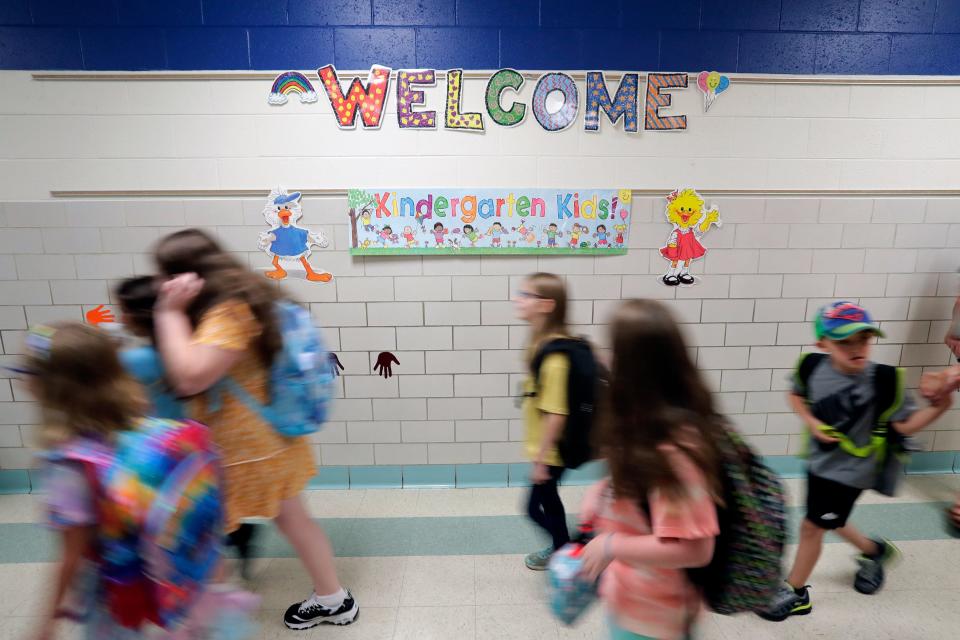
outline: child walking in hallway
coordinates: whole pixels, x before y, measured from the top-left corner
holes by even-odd
[[[684,640],[689,638],[702,606],[700,590],[689,578],[685,569],[705,566],[711,561],[719,528],[717,507],[722,491],[719,451],[715,443],[726,437],[723,422],[716,412],[709,392],[692,361],[677,324],[665,306],[652,300],[632,300],[624,303],[615,315],[611,326],[613,355],[608,404],[598,424],[600,452],[608,463],[610,476],[590,489],[581,508],[581,521],[592,524],[597,535],[583,550],[583,570],[589,580],[600,578],[599,595],[606,605],[613,640]]]
[[[791,616],[811,614],[812,606],[806,583],[816,566],[827,531],[834,531],[861,552],[854,587],[858,592],[869,595],[877,592],[883,585],[886,567],[900,552],[889,540],[869,538],[847,522],[857,500],[864,490],[880,487],[882,466],[893,454],[891,444],[926,427],[950,407],[949,394],[940,398],[927,408],[919,409],[904,388],[901,375],[895,368],[877,364],[869,359],[874,337],[883,335],[866,310],[851,302],[839,301],[823,307],[818,313],[815,323],[817,346],[826,354],[805,354],[795,371],[793,388],[789,394],[789,403],[810,431],[810,443],[806,517],[801,526],[799,545],[793,567],[784,583],[767,608],[758,612],[763,619],[780,622]],[[892,487],[883,487],[884,491],[892,493]]]
[[[566,469],[556,447],[564,429],[569,410],[567,399],[567,387],[570,370],[570,360],[564,353],[554,353],[544,357],[537,373],[531,370],[538,351],[554,339],[569,337],[566,321],[567,294],[563,280],[554,274],[536,273],[527,278],[516,293],[514,299],[518,317],[527,322],[531,328],[531,337],[527,352],[527,363],[531,368],[524,386],[523,412],[525,427],[525,451],[533,465],[527,514],[552,538],[549,546],[526,556],[525,563],[528,568],[539,571],[545,570],[551,555],[570,540],[564,507],[558,492],[558,484]]]

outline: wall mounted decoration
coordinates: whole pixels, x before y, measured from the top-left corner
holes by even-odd
[[[699,90],[704,94],[704,111],[707,112],[718,96],[729,88],[730,84],[729,77],[713,70],[713,72],[701,71],[697,77],[697,83]]]
[[[355,129],[358,112],[364,129],[376,129],[381,126],[391,78],[395,73],[397,81],[397,110],[398,126],[405,129],[436,130],[436,108],[431,109],[423,92],[413,88],[433,86],[442,73],[445,77],[444,128],[452,131],[483,132],[485,128],[483,113],[464,111],[463,102],[465,83],[463,70],[407,69],[393,70],[386,66],[372,65],[366,84],[358,77],[352,78],[345,93],[334,65],[327,65],[318,69],[317,74],[339,129]],[[501,69],[490,75],[484,97],[486,113],[495,124],[511,128],[522,123],[530,106],[538,124],[546,131],[562,131],[573,125],[580,111],[578,83],[569,73],[547,72],[539,77],[531,96],[524,100],[518,95],[525,83],[524,75],[512,69]],[[598,131],[601,109],[614,124],[623,119],[624,132],[638,133],[640,108],[640,74],[636,72],[622,74],[615,95],[611,98],[603,71],[586,72],[584,85],[586,93],[584,127],[588,131]],[[686,73],[650,73],[646,75],[647,89],[643,99],[644,129],[650,131],[685,130],[688,122],[685,115],[667,110],[672,104],[671,92],[687,88],[689,79]],[[268,99],[271,104],[280,105],[287,103],[287,94],[298,93],[302,102],[316,102],[316,96],[309,79],[300,72],[288,71],[276,77]],[[729,78],[716,74],[718,78],[706,106],[729,85]],[[510,90],[517,94],[511,102],[504,93]],[[554,107],[554,93],[561,98]]]
[[[670,267],[660,280],[667,286],[694,285],[697,280],[689,272],[691,262],[706,256],[707,250],[700,241],[713,225],[720,227],[721,223],[717,207],[713,206],[706,208],[703,198],[692,188],[676,189],[666,196],[665,216],[673,227],[664,246],[660,248],[661,255],[670,262]]]
[[[313,85],[307,77],[300,72],[288,71],[277,76],[272,86],[268,101],[272,105],[282,105],[287,103],[289,94],[299,95],[300,103],[313,103],[317,101],[318,97]]]
[[[314,246],[325,248],[330,244],[322,231],[312,231],[297,224],[303,214],[300,202],[302,195],[298,192],[289,193],[282,187],[277,187],[270,193],[263,210],[263,216],[270,229],[261,233],[258,239],[258,248],[272,257],[273,270],[265,273],[266,277],[277,280],[286,278],[289,273],[281,266],[281,262],[297,262],[304,268],[307,281],[328,282],[334,277],[329,273],[322,271],[315,271],[308,260]]]
[[[631,190],[591,189],[567,190],[506,188],[502,189],[353,189],[348,192],[349,215],[351,227],[352,255],[450,254],[621,254],[626,252],[630,220]]]
[[[101,304],[86,312],[85,317],[87,323],[95,326],[101,324],[116,322],[115,316],[113,312],[102,304]]]

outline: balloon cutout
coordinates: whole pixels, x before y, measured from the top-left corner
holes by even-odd
[[[703,71],[698,74],[697,81],[698,88],[704,95],[704,112],[709,111],[709,109],[718,96],[726,90],[730,85],[729,77],[721,74],[715,71],[711,72]]]

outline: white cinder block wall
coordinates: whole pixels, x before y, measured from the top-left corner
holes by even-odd
[[[351,258],[347,252],[346,198],[305,198],[303,225],[323,227],[332,241],[313,261],[336,276],[330,285],[291,279],[284,285],[294,297],[308,304],[346,368],[333,421],[314,440],[323,465],[462,464],[520,462],[522,429],[514,399],[523,371],[525,328],[514,318],[509,297],[525,273],[543,269],[566,275],[574,299],[570,319],[576,330],[603,342],[605,323],[621,297],[664,298],[684,324],[697,360],[723,408],[764,454],[785,455],[799,450],[801,427],[784,402],[788,370],[813,340],[809,321],[819,304],[837,297],[858,300],[874,313],[889,336],[875,350],[877,360],[906,367],[913,387],[924,369],[947,366],[950,354],[942,344],[955,294],[960,241],[960,199],[916,194],[901,198],[887,190],[952,190],[960,173],[958,87],[736,84],[704,115],[695,91],[675,93],[676,112],[689,114],[689,131],[627,134],[603,121],[600,134],[582,132],[582,122],[562,133],[545,134],[532,119],[512,130],[489,125],[486,134],[399,131],[392,115],[380,131],[339,132],[322,104],[272,108],[265,102],[270,82],[226,81],[37,82],[24,73],[0,73],[0,363],[17,359],[25,329],[33,322],[81,318],[88,309],[107,302],[117,278],[150,271],[149,247],[162,235],[183,226],[204,226],[254,269],[267,266],[266,257],[255,250],[263,199],[205,198],[53,200],[50,190],[223,189],[315,188],[449,186],[582,186],[757,190],[747,198],[714,198],[725,225],[707,235],[708,256],[693,269],[703,280],[693,288],[667,289],[656,281],[666,265],[656,252],[669,232],[660,198],[638,197],[634,203],[630,254],[618,257]],[[36,408],[17,381],[2,377],[0,381],[0,470],[30,468]],[[921,437],[930,450],[960,450],[960,411],[952,411]],[[390,380],[373,375],[372,364],[384,349],[400,358]],[[838,190],[838,195],[795,199],[771,193],[791,189]],[[465,95],[466,107],[480,111],[483,85],[470,80]],[[428,93],[429,108],[442,109],[442,87]]]

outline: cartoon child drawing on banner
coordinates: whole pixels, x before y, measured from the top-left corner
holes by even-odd
[[[665,246],[660,249],[661,255],[671,263],[669,271],[662,277],[662,281],[666,286],[693,285],[696,279],[688,273],[691,261],[703,257],[708,250],[699,242],[712,225],[720,226],[719,212],[715,206],[704,212],[704,201],[696,191],[689,189],[676,190],[667,196],[666,217],[674,225]]]
[[[388,242],[396,243],[398,238],[397,234],[394,234],[392,229],[388,224],[377,234],[384,248],[386,248]]]
[[[434,239],[437,247],[442,247],[444,243],[445,236],[449,233],[449,230],[445,229],[442,223],[438,222],[434,224],[433,231]]]
[[[562,232],[560,232],[556,223],[551,223],[543,232],[547,239],[547,247],[557,247],[557,238],[562,236]]]
[[[371,205],[366,205],[361,209],[360,218],[360,222],[366,232],[374,232],[374,226],[372,220],[373,211]]]
[[[569,243],[572,248],[578,248],[580,243],[580,236],[589,230],[584,226],[579,225],[578,223],[574,223],[570,233],[570,239]]]
[[[477,242],[477,241],[481,239],[481,235],[476,231],[472,225],[466,224],[463,228],[462,232],[464,237],[471,243],[471,246],[475,247]]]
[[[312,252],[311,246],[326,248],[330,243],[321,231],[313,232],[298,225],[297,221],[302,217],[301,196],[299,192],[289,193],[282,187],[277,187],[271,192],[263,211],[263,215],[270,229],[260,234],[258,240],[258,247],[273,258],[272,262],[274,270],[265,273],[266,277],[277,280],[286,278],[287,273],[280,265],[280,261],[299,261],[305,270],[307,281],[328,282],[334,277],[328,272],[314,271],[307,259]]]
[[[491,237],[491,246],[499,248],[501,245],[502,237],[505,232],[501,223],[499,222],[494,222],[487,234]]]
[[[624,233],[627,229],[627,225],[623,224],[618,224],[613,227],[617,234],[614,240],[615,244],[619,247],[622,247],[624,244]]]
[[[413,248],[417,241],[413,229],[409,226],[405,226],[403,233],[403,237],[406,242],[408,248]]]
[[[592,235],[597,238],[596,247],[610,247],[609,238],[609,234],[605,225],[600,223],[597,227],[597,231]]]

